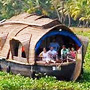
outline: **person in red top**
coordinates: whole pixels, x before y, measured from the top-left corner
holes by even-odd
[[[75,59],[76,55],[76,50],[75,52],[74,48],[71,48],[70,54],[71,56],[71,58]]]
[[[25,49],[23,45],[22,48],[22,52],[25,52]]]
[[[26,58],[25,49],[24,45],[23,47],[22,45],[22,57],[25,58]]]

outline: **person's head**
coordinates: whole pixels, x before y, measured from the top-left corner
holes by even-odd
[[[71,51],[74,51],[74,48],[71,48]]]
[[[43,51],[46,52],[46,48],[44,46]]]
[[[70,48],[67,49],[70,51]]]
[[[51,47],[50,46],[50,50],[53,50],[55,48]]]
[[[62,49],[66,49],[65,44],[64,46],[63,44]]]

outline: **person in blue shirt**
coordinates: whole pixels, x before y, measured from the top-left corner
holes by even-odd
[[[50,43],[49,48],[52,47],[53,47],[55,51],[58,51],[60,47],[60,44],[59,46],[58,41],[57,43],[55,39],[52,39],[54,40]]]

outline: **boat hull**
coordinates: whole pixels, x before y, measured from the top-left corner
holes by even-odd
[[[56,65],[52,66],[48,66],[44,65],[46,66],[40,65],[27,65],[13,62],[5,60],[6,59],[0,59],[0,67],[1,71],[12,72],[14,74],[20,74],[26,76],[32,77],[35,78],[35,77],[39,78],[39,77],[48,75],[49,76],[55,76],[57,79],[62,80],[71,80],[72,76],[73,78],[73,74],[75,67],[76,63],[74,62],[75,63],[66,64],[68,65],[54,66]]]

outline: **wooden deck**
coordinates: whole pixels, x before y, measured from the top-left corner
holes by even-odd
[[[77,62],[75,61],[70,62],[72,61],[69,62],[61,62],[51,63],[53,62],[47,63],[43,61],[36,61],[37,66],[38,65],[47,66],[60,66],[67,65],[73,63]]]

